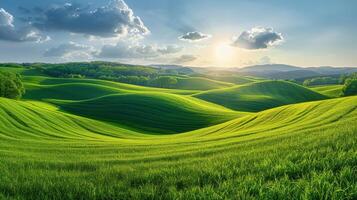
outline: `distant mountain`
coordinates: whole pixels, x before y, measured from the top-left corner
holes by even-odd
[[[309,67],[306,69],[313,71],[326,75],[330,75],[343,74],[357,72],[357,67],[337,67],[324,66],[320,67]]]
[[[285,79],[283,80],[292,79],[298,79],[312,77],[322,76],[325,75],[318,72],[304,69],[300,69],[298,70],[288,71],[278,72],[270,74],[269,73],[269,78],[278,79]]]
[[[280,64],[270,64],[268,65],[258,65],[250,66],[238,69],[236,71],[242,74],[246,75],[262,77],[276,79],[298,79],[311,77],[336,75],[354,73],[352,72],[357,72],[357,67],[332,67],[328,66],[318,67],[300,67],[288,65]]]
[[[281,72],[290,71],[299,70],[302,68],[298,67],[289,65],[281,64],[268,64],[266,65],[257,65],[245,67],[240,69],[239,71],[244,72],[250,72],[265,71]]]

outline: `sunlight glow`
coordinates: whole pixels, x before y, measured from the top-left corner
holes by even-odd
[[[222,64],[226,64],[231,62],[234,57],[234,48],[227,43],[223,42],[217,43],[214,48],[215,54],[216,63],[217,62]]]

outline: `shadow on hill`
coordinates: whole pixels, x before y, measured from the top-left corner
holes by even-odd
[[[225,89],[213,90],[192,95],[195,97],[224,106],[228,108],[240,111],[256,112],[284,105],[311,101],[327,99],[327,97],[323,95],[301,86],[293,83],[282,81],[263,81]]]

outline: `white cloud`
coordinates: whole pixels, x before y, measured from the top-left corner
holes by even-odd
[[[70,42],[66,44],[62,44],[57,47],[51,48],[47,50],[44,54],[45,57],[53,57],[60,58],[68,60],[74,59],[75,60],[88,60],[93,58],[93,54],[97,53],[96,52],[95,48],[90,46],[78,44],[73,42]]]
[[[196,56],[187,54],[186,55],[182,55],[179,57],[174,59],[173,62],[174,63],[179,64],[188,63],[196,60],[197,58]]]
[[[183,48],[177,45],[168,45],[164,47],[162,47],[157,49],[157,51],[163,54],[171,54],[180,52]]]
[[[0,40],[10,41],[17,42],[27,42],[25,41],[43,42],[49,40],[49,36],[44,36],[36,29],[29,26],[25,27],[17,28],[14,24],[14,18],[12,15],[2,8],[0,8]]]
[[[124,42],[119,42],[115,45],[104,45],[101,50],[98,54],[97,56],[99,57],[106,58],[143,58],[143,59],[156,57],[164,55],[173,54],[180,52],[182,49],[181,47],[174,45],[169,45],[162,47],[158,47],[153,45],[135,44],[128,44]]]
[[[109,4],[95,9],[91,9],[81,8],[72,4],[67,3],[62,6],[53,7],[44,11],[42,16],[34,23],[34,26],[44,30],[56,30],[67,31],[73,33],[77,33],[91,36],[104,37],[108,38],[126,35],[145,35],[150,32],[139,17],[134,15],[134,13],[123,0],[111,0]]]
[[[0,8],[0,26],[9,26],[13,27],[14,26],[13,23],[14,20],[12,15],[2,8]]]
[[[284,39],[281,33],[275,32],[272,28],[268,28],[256,27],[250,30],[242,32],[243,33],[239,36],[234,38],[232,45],[235,46],[246,49],[264,49],[281,44],[284,40]]]

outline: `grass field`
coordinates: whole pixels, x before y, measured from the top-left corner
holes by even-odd
[[[233,83],[239,85],[256,82],[262,81],[266,81],[266,79],[262,78],[247,76],[241,76],[233,74],[227,74],[225,75],[213,75],[209,77],[212,78],[212,79],[226,82]]]
[[[152,92],[150,93],[122,94],[116,95],[111,95],[93,99],[81,101],[61,101],[55,100],[51,102],[68,112],[75,114],[105,121],[118,123],[137,128],[152,133],[179,133],[197,129],[224,122],[229,120],[247,114],[243,112],[236,112],[220,106],[191,97],[182,96],[173,94],[157,93]]]
[[[78,89],[75,89],[74,92],[78,92],[80,91],[84,93],[88,91],[85,90],[90,89],[88,90],[92,91],[87,93],[92,93],[95,89],[100,93],[102,89],[107,90],[115,90],[108,93],[117,93],[118,90],[127,91],[127,92],[132,91],[155,92],[159,92],[179,94],[194,94],[200,91],[190,90],[166,89],[160,88],[139,86],[135,85],[128,84],[109,81],[94,79],[56,78],[53,78],[41,76],[24,76],[24,82],[27,86],[27,95],[29,95],[29,98],[32,98],[32,92],[34,91],[40,95],[43,95],[40,93],[49,93],[47,92],[58,93],[55,88],[61,87],[60,92],[63,96],[65,92],[73,92],[71,85],[76,84]],[[82,89],[78,86],[81,86],[87,87]],[[34,94],[34,98],[38,95]],[[43,91],[37,91],[41,89]]]
[[[62,113],[51,107],[45,108],[30,103],[1,99],[1,138],[0,147],[1,151],[0,192],[3,198],[24,199],[51,199],[55,198],[74,199],[220,199],[228,198],[237,199],[259,198],[264,199],[355,199],[357,194],[356,175],[356,157],[357,127],[353,124],[357,119],[357,97],[351,97],[285,106],[243,117],[215,126],[182,134],[169,136],[151,136],[133,132],[100,122]]]
[[[212,90],[195,94],[192,96],[208,101],[219,104],[231,109],[243,111],[259,111],[283,105],[309,101],[326,99],[326,96],[323,95],[293,83],[282,81],[261,81],[263,82],[258,82],[224,89]]]
[[[0,99],[0,199],[188,199],[357,199],[357,96],[331,99],[324,89],[309,89],[292,83],[280,81],[259,81],[235,86],[223,84],[222,88],[205,91],[206,79],[195,88],[165,89],[138,86],[101,80],[53,78],[29,75],[23,75],[27,92],[23,100]]]
[[[324,86],[319,86],[309,87],[313,90],[329,97],[335,98],[333,97],[339,97],[341,95],[342,91],[343,85],[322,85]]]
[[[177,78],[177,82],[178,81],[175,87],[177,89],[196,90],[205,90],[218,89],[223,88],[230,87],[234,86],[234,84],[222,81],[219,81],[206,78],[196,77],[191,77],[189,78]]]

